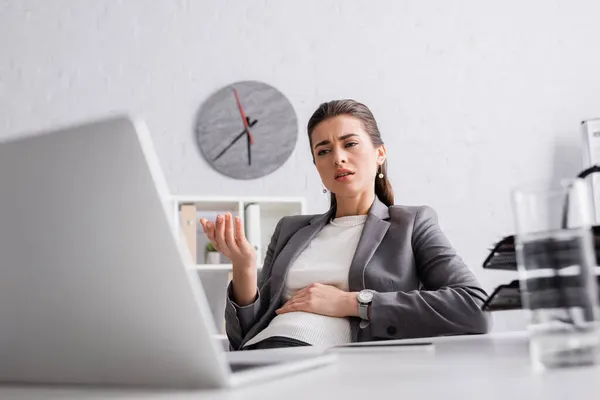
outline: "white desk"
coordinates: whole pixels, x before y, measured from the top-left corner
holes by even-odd
[[[527,338],[524,333],[505,333],[493,335],[452,337],[432,339],[436,346],[429,350],[414,349],[340,354],[338,362],[334,365],[274,381],[227,391],[163,392],[150,391],[92,390],[77,388],[32,388],[0,387],[0,399],[62,399],[66,398],[89,399],[216,399],[295,399],[308,400],[324,398],[343,400],[354,398],[374,399],[445,399],[517,400],[521,399],[568,400],[600,399],[600,367],[586,367],[551,371],[539,374],[533,371],[529,360]]]

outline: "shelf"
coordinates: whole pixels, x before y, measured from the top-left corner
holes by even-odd
[[[305,199],[302,197],[272,197],[250,196],[227,197],[209,196],[178,195],[177,195],[170,196],[170,200],[179,203],[195,203],[208,204],[237,203],[242,202],[246,203],[250,202],[267,203],[305,203]]]
[[[194,201],[190,201],[188,202],[180,202],[179,205],[188,204],[195,204],[198,209],[198,211],[206,213],[214,213],[215,216],[217,213],[232,212],[239,212],[239,202],[224,202],[212,201],[208,202]]]
[[[196,264],[196,265],[189,268],[189,269],[193,270],[204,271],[231,271],[232,269],[232,265],[230,264]]]
[[[197,265],[190,267],[189,270],[204,271],[231,271],[232,269],[232,265],[230,264],[197,264]],[[258,271],[262,268],[262,264],[256,267]]]

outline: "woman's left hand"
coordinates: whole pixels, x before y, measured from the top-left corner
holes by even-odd
[[[298,291],[280,308],[276,310],[277,315],[297,311],[302,311],[334,317],[339,317],[358,316],[358,311],[357,294],[354,292],[347,292],[339,289],[335,286],[317,283],[314,283],[307,287]]]

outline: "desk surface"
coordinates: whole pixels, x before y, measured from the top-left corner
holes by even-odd
[[[178,391],[94,390],[82,388],[0,387],[0,399],[62,399],[67,398],[90,399],[168,399],[172,400],[195,399],[300,399],[304,400],[318,398],[347,399],[351,398],[382,399],[390,397],[404,399],[472,399],[493,400],[542,399],[547,400],[572,398],[579,400],[600,398],[600,366],[556,370],[539,373],[532,370],[528,354],[528,339],[524,332],[489,335],[434,338],[434,348],[417,348],[369,351],[340,354],[338,362],[333,365],[266,383],[262,383],[231,390],[201,391]]]

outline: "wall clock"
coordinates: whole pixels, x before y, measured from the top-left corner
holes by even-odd
[[[283,94],[272,86],[256,81],[243,81],[226,86],[210,96],[201,106],[196,123],[196,140],[202,155],[211,166],[220,173],[236,179],[252,179],[264,176],[274,171],[284,164],[291,154],[296,144],[298,131],[296,114],[291,104]]]

